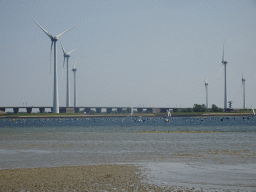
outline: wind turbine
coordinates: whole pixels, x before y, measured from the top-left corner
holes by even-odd
[[[243,75],[242,73],[242,77],[241,81],[242,79],[243,93],[243,107],[245,110],[245,78],[244,80]]]
[[[223,52],[222,63],[224,66],[224,111],[227,107],[227,93],[226,78],[226,66],[228,62],[224,60],[224,42],[223,44]]]
[[[63,66],[64,68],[65,58],[67,58],[67,81],[66,96],[66,107],[69,107],[70,99],[69,85],[69,81],[68,70],[69,72],[68,66],[68,62],[71,52],[72,52],[76,49],[74,49],[71,51],[67,53],[66,53],[61,41],[62,40],[60,40],[64,56]]]
[[[56,54],[57,50],[56,43],[59,38],[64,34],[70,30],[74,28],[74,27],[71,28],[56,36],[55,37],[53,36],[48,32],[44,29],[33,19],[33,20],[46,34],[51,40],[52,44],[51,42],[50,59],[50,68],[51,66],[52,47],[54,42],[54,82],[53,99],[53,113],[59,113],[59,105],[58,90],[57,73],[57,56]]]
[[[206,107],[208,110],[208,83],[206,79],[205,83],[206,95]]]
[[[68,70],[72,70],[74,75],[74,106],[75,108],[77,104],[76,101],[76,72],[77,70],[74,63],[74,67]]]

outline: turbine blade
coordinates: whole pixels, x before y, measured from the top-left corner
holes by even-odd
[[[61,45],[64,55],[66,55],[64,48],[62,44],[61,40],[60,38]]]
[[[222,69],[222,64],[219,72],[219,77]]]
[[[223,52],[222,63],[224,62],[224,42],[223,45]]]
[[[51,44],[50,57],[50,70],[49,75],[51,72],[51,62],[52,52],[53,40]]]
[[[44,29],[43,30],[43,26],[42,28],[33,18],[33,21],[46,33],[52,40],[53,37],[49,32]]]
[[[74,50],[75,52],[75,49],[73,49],[73,50],[66,54],[71,54]]]
[[[71,28],[56,36],[57,40],[59,38],[64,34],[75,27],[75,26]]]

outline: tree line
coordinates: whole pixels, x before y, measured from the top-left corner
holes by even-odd
[[[213,103],[212,107],[207,109],[205,105],[206,104],[199,105],[201,104],[194,104],[193,108],[188,108],[182,109],[181,113],[182,112],[222,112],[223,110],[223,109],[218,107],[214,104]]]

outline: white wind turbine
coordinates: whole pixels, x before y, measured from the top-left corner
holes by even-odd
[[[208,84],[207,80],[205,80],[205,84],[206,94],[206,107],[208,110]]]
[[[76,98],[77,100],[76,93],[76,72],[77,70],[74,63],[74,67],[68,70],[72,70],[74,75],[74,107],[78,106],[77,105]]]
[[[71,28],[56,36],[55,37],[53,36],[48,32],[44,29],[33,19],[33,20],[46,34],[51,40],[52,44],[51,42],[50,60],[50,68],[51,66],[51,62],[52,50],[52,46],[54,42],[54,82],[53,99],[53,113],[59,113],[59,107],[58,90],[57,73],[57,56],[56,54],[57,50],[56,43],[59,38],[65,33],[74,28],[74,27]]]
[[[223,52],[222,63],[224,66],[224,111],[227,107],[227,93],[226,78],[226,66],[228,62],[224,60],[224,42],[223,44]]]
[[[74,49],[71,51],[67,53],[66,53],[61,41],[62,40],[60,40],[64,56],[63,66],[64,68],[65,58],[67,58],[67,81],[66,96],[66,107],[67,107],[71,106],[69,105],[70,101],[70,97],[69,84],[69,79],[68,70],[69,72],[68,66],[68,62],[71,52],[72,52],[76,49]]]
[[[242,79],[243,93],[243,107],[245,110],[245,78],[244,80],[243,75],[242,73],[242,77],[241,81]]]

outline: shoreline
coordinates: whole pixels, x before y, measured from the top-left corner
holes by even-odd
[[[0,116],[0,119],[16,119],[35,118],[104,118],[123,117],[130,117],[130,115],[121,115],[115,114],[105,115],[99,114],[101,115],[88,115],[84,114],[78,115],[79,114],[69,115],[71,114],[65,115],[47,115],[41,114],[43,115],[11,115],[6,116],[4,115]],[[253,115],[250,113],[213,113],[193,114],[178,114],[172,113],[171,117],[209,117],[236,116],[248,116]],[[166,117],[166,115],[162,114],[135,114],[131,117],[149,117],[147,118],[154,117]]]

